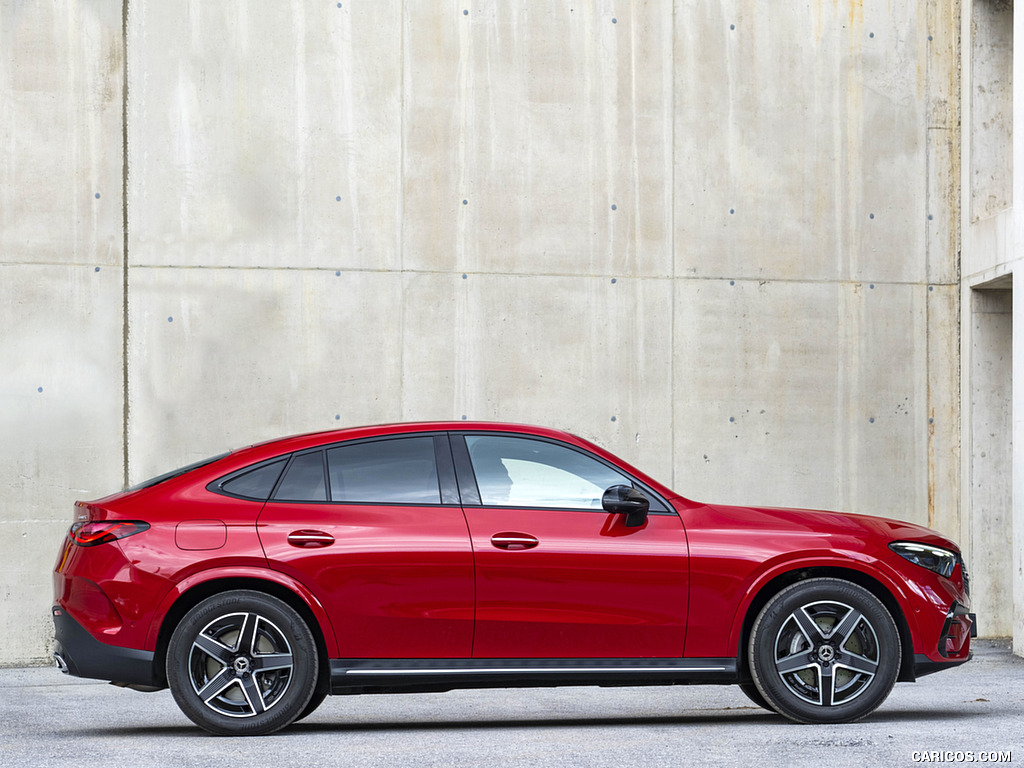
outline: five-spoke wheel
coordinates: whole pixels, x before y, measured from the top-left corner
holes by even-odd
[[[236,735],[269,733],[286,726],[305,713],[317,686],[318,661],[316,644],[306,624],[294,609],[276,598],[254,591],[236,590],[211,597],[195,606],[178,625],[169,644],[167,658],[168,683],[179,706],[186,715],[200,726],[214,733]]]
[[[831,578],[817,578],[800,582],[781,591],[763,608],[752,629],[749,646],[749,659],[752,677],[757,689],[771,706],[783,715],[800,722],[849,722],[866,716],[883,702],[894,684],[900,667],[901,651],[898,632],[891,616],[883,604],[867,590],[853,583]]]

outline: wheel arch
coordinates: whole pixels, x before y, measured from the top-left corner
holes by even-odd
[[[251,575],[240,576],[217,576],[196,582],[181,591],[163,614],[156,640],[154,652],[154,671],[162,684],[166,685],[166,666],[167,650],[174,630],[189,611],[205,599],[224,592],[235,590],[253,590],[277,598],[298,612],[307,625],[316,643],[319,659],[319,675],[330,676],[330,652],[322,618],[322,608],[314,599],[313,604],[317,611],[297,591],[278,581]],[[330,639],[333,645],[334,640],[332,632]]]
[[[752,680],[746,650],[752,628],[760,612],[769,601],[782,590],[796,583],[814,578],[833,578],[848,581],[862,587],[879,599],[893,618],[900,638],[901,654],[901,664],[896,682],[915,682],[913,640],[910,627],[899,601],[890,589],[880,580],[867,573],[853,568],[831,565],[818,565],[792,569],[776,575],[761,585],[746,606],[735,647],[737,654],[737,671],[741,682]]]

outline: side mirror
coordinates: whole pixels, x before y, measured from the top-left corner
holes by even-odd
[[[623,485],[616,485],[608,488],[602,496],[602,507],[608,512],[618,514],[626,514],[625,527],[641,527],[646,521],[650,504],[648,498],[641,492],[629,486]]]

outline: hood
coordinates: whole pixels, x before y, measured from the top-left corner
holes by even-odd
[[[855,539],[878,538],[886,542],[897,541],[916,541],[960,552],[959,547],[950,539],[929,528],[910,522],[861,514],[794,508],[752,507],[717,505],[708,505],[715,517],[767,532],[772,531],[850,537]]]

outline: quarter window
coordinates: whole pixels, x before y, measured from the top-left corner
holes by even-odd
[[[428,504],[440,504],[440,495],[433,437],[409,437],[345,445],[327,450],[332,501],[352,503]]]
[[[285,458],[261,466],[231,478],[220,485],[220,490],[233,495],[256,500],[265,501],[269,496],[287,460],[286,456]]]
[[[495,435],[468,436],[466,440],[482,502],[486,506],[513,506],[588,509],[600,509],[604,490],[613,485],[633,485],[628,478],[606,465],[576,450],[546,441]]]

